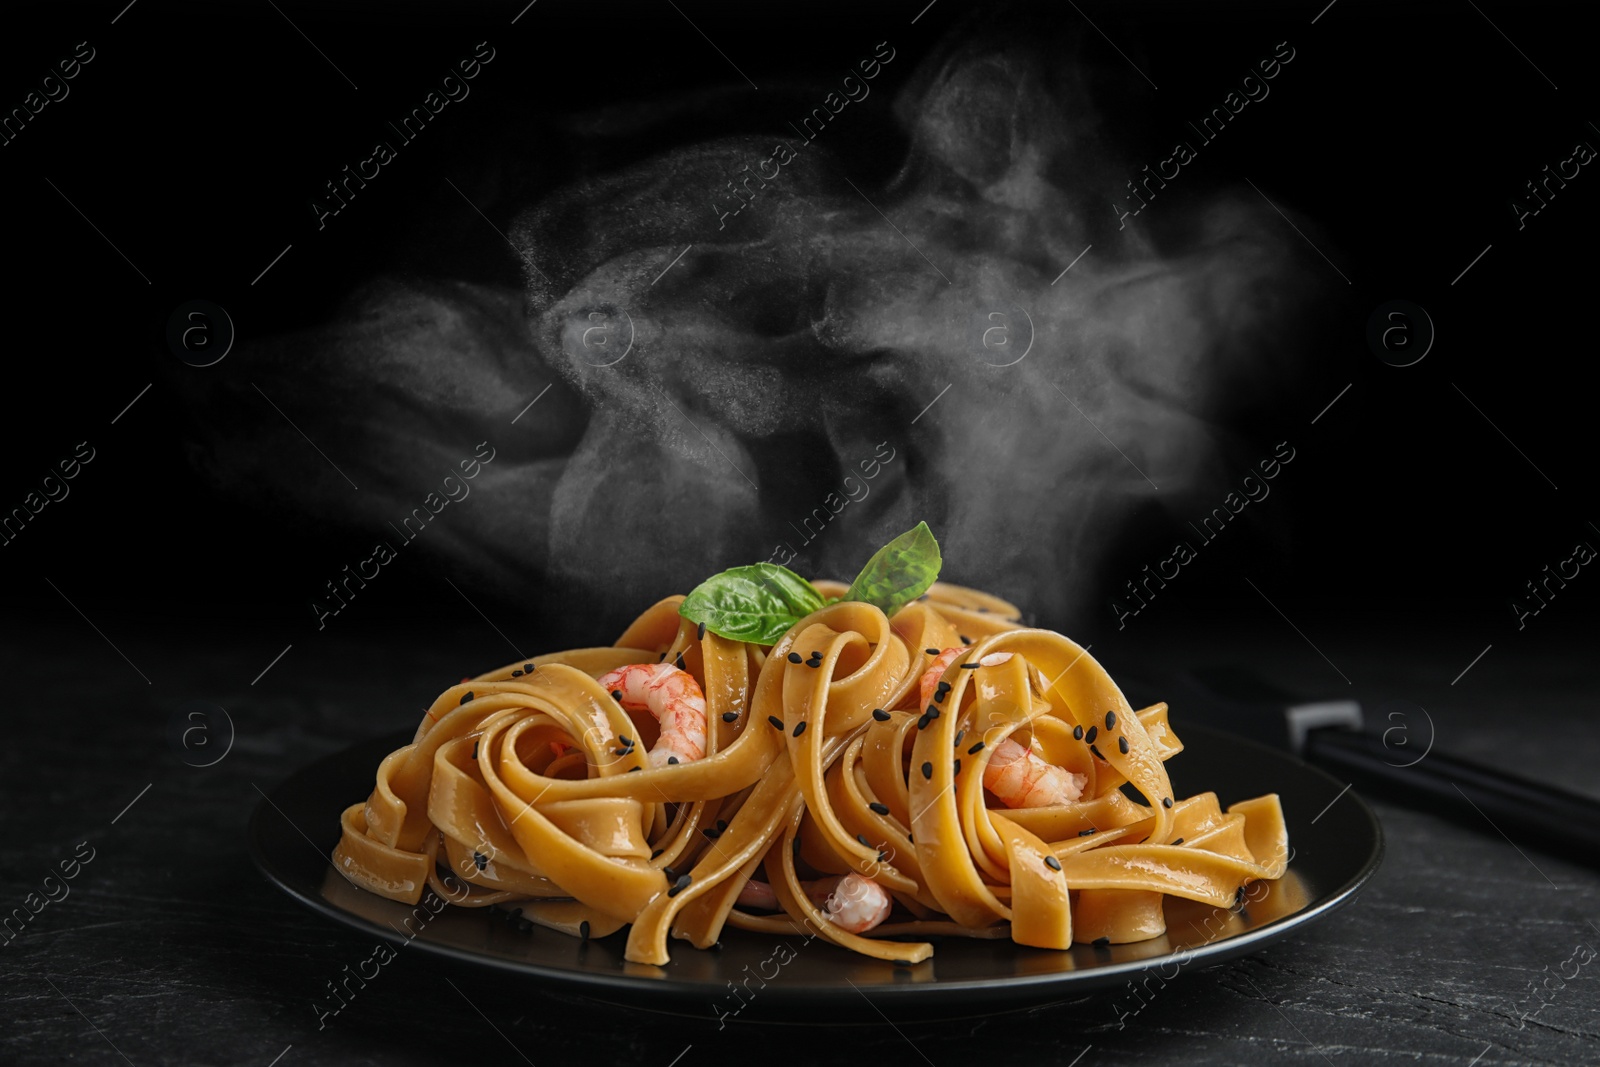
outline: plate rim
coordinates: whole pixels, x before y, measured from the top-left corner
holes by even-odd
[[[1112,984],[1129,975],[1145,972],[1181,959],[1181,966],[1210,966],[1253,951],[1261,942],[1280,940],[1291,930],[1319,921],[1350,903],[1381,866],[1387,848],[1381,821],[1365,799],[1330,774],[1295,754],[1225,731],[1198,725],[1186,726],[1184,735],[1199,734],[1286,760],[1348,794],[1371,833],[1371,847],[1357,868],[1344,882],[1307,907],[1231,937],[1144,958],[1098,965],[1088,970],[883,984],[870,987],[870,1002],[938,999],[943,996],[1060,986],[1064,994]],[[277,875],[261,841],[263,821],[269,809],[298,830],[272,797],[297,779],[346,756],[352,749],[404,734],[403,730],[359,740],[299,767],[269,791],[263,791],[249,818],[247,836],[251,860],[268,883],[315,913],[341,925],[401,945],[420,945],[425,954],[563,986],[573,993],[629,994],[656,1001],[695,1001],[723,991],[723,985],[695,979],[572,970],[540,963],[479,954],[456,946],[401,936],[392,928],[340,908],[323,898],[310,896]],[[787,982],[770,987],[772,1008],[835,1000],[841,992],[837,986]],[[692,951],[698,951],[685,941],[680,947]]]

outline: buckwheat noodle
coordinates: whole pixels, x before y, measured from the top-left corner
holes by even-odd
[[[490,671],[445,690],[429,708],[412,741],[381,761],[371,797],[344,810],[334,866],[358,887],[413,905],[428,887],[458,906],[514,905],[530,921],[577,936],[602,937],[630,924],[625,957],[635,963],[664,964],[669,935],[709,948],[727,926],[776,934],[811,932],[868,957],[915,963],[933,954],[930,936],[1008,937],[1018,944],[1062,950],[1077,942],[1145,940],[1164,933],[1163,899],[1173,895],[1225,908],[1249,880],[1281,878],[1287,866],[1287,831],[1276,794],[1220,807],[1214,792],[1174,798],[1164,762],[1183,749],[1160,703],[1136,712],[1098,662],[1058,632],[1020,627],[1014,606],[975,590],[939,583],[891,618],[864,602],[834,602],[802,620],[770,648],[723,638],[678,616],[679,596],[649,607],[611,647],[557,652]],[[706,703],[704,757],[655,767],[647,755],[660,730],[650,710],[627,711],[596,679],[624,665],[680,666],[698,682]],[[1009,807],[984,785],[988,761],[1008,738],[1051,766],[1082,777],[1079,799],[1045,806]],[[853,873],[873,879],[894,903],[888,922],[853,933],[802,882]],[[918,686],[939,651],[966,647],[938,677],[947,688],[925,705]],[[767,912],[738,903],[751,878],[766,882],[776,906]],[[824,597],[843,594],[840,583],[817,582]]]

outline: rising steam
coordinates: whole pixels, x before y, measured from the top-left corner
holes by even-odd
[[[250,381],[288,408],[362,489],[352,493],[242,381],[228,387],[238,406],[206,398],[228,420],[215,431],[204,462],[222,484],[375,536],[418,505],[443,472],[487,438],[498,452],[463,505],[442,516],[418,545],[460,583],[536,605],[539,594],[575,595],[596,607],[596,632],[726,566],[772,558],[809,575],[849,577],[879,543],[925,518],[942,541],[949,579],[992,589],[1058,626],[1084,617],[1108,543],[1152,500],[1171,505],[1216,476],[1217,425],[1234,401],[1285,374],[1283,334],[1299,316],[1304,287],[1281,222],[1258,198],[1172,199],[1159,243],[1144,220],[1117,218],[1133,168],[1112,149],[1096,100],[1144,94],[1132,71],[1096,69],[1079,58],[1075,41],[1014,26],[960,34],[931,56],[886,42],[902,86],[891,105],[902,139],[875,138],[875,158],[833,127],[799,125],[847,72],[831,73],[792,99],[810,101],[731,136],[690,144],[532,196],[503,226],[526,267],[523,293],[448,280],[372,283],[333,324],[253,351]],[[596,140],[685,115],[681,101],[584,116],[572,128]],[[889,104],[886,73],[857,111]]]

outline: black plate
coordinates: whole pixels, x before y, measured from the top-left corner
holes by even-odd
[[[673,941],[671,962],[664,967],[630,964],[622,958],[627,931],[587,943],[541,928],[519,932],[499,909],[445,909],[436,915],[358,890],[335,871],[328,857],[339,835],[339,811],[369,794],[381,757],[411,740],[410,731],[362,743],[302,769],[267,795],[254,812],[249,833],[253,859],[271,881],[314,911],[360,931],[428,953],[514,973],[563,992],[664,1010],[750,1019],[793,1016],[796,1009],[825,1005],[833,1012],[857,1015],[865,1005],[897,1017],[1010,1010],[1064,998],[1153,969],[1169,980],[1178,968],[1203,966],[1249,952],[1288,935],[1349,901],[1379,865],[1384,847],[1379,823],[1367,805],[1335,779],[1291,756],[1236,737],[1191,726],[1180,731],[1186,749],[1167,764],[1177,796],[1214,790],[1223,804],[1273,791],[1280,794],[1289,830],[1291,862],[1287,875],[1238,912],[1167,898],[1168,933],[1149,941],[1099,948],[1080,945],[1064,952],[1032,949],[1001,940],[942,939],[932,959],[908,968],[866,959],[824,942],[725,930],[720,950],[704,951]]]

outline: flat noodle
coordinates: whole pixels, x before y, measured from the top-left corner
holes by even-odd
[[[801,620],[770,647],[726,639],[682,619],[677,596],[653,604],[611,647],[571,650],[511,664],[447,688],[428,710],[412,741],[382,760],[370,798],[344,810],[333,864],[356,886],[414,906],[428,888],[458,906],[515,906],[527,920],[577,937],[601,937],[627,926],[627,960],[664,965],[670,937],[709,948],[728,926],[775,935],[807,933],[868,957],[914,963],[934,954],[933,936],[1008,937],[1018,944],[1063,950],[1075,942],[1133,942],[1162,935],[1167,896],[1229,906],[1249,881],[1279,879],[1287,868],[1287,830],[1276,794],[1220,807],[1214,793],[1174,798],[1164,762],[1183,750],[1162,703],[1136,712],[1097,660],[1061,634],[1021,626],[1015,607],[980,591],[938,583],[891,618],[865,602],[833,602]],[[1025,806],[1025,792],[1042,780],[1073,783],[1044,806]],[[864,921],[846,896],[865,887],[882,908]],[[686,740],[684,718],[703,694],[702,741]],[[1028,786],[1001,785],[1000,768],[1025,757]],[[825,598],[845,593],[842,583],[817,582]],[[445,891],[451,875],[467,890]]]

